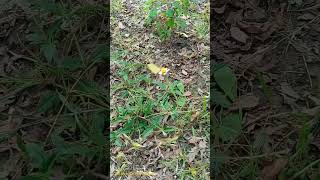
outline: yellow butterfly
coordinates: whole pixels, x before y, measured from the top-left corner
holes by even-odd
[[[160,67],[154,64],[148,64],[147,67],[150,71],[154,74],[166,75],[168,73],[169,69],[164,67]]]

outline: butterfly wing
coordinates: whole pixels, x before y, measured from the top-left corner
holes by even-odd
[[[161,68],[154,64],[148,64],[147,67],[153,74],[158,74],[161,70]]]

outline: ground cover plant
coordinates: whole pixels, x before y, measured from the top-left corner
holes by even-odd
[[[208,18],[208,7],[205,2],[173,1],[137,1],[129,3],[119,0],[113,0],[111,4],[111,30],[112,34],[111,53],[111,132],[110,136],[111,142],[111,178],[118,179],[136,178],[141,179],[163,179],[167,178],[190,179],[209,179],[209,113],[208,109],[209,97],[209,75]],[[160,68],[164,68],[165,74]]]
[[[1,161],[0,179],[89,179],[107,176],[109,167],[108,155],[109,150],[106,132],[106,121],[109,108],[108,81],[106,70],[108,66],[109,47],[108,40],[109,24],[107,16],[108,12],[107,4],[100,2],[90,4],[82,1],[69,1],[35,0],[23,1],[0,1],[0,40],[0,90],[1,94],[0,101],[0,115]]]

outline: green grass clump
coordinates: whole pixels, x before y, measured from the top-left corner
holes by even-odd
[[[117,62],[118,70],[116,75],[120,81],[112,86],[112,94],[115,102],[114,102],[112,111],[116,112],[111,120],[111,125],[123,124],[123,127],[115,131],[111,132],[111,141],[120,146],[123,144],[120,137],[123,133],[136,139],[140,138],[145,141],[148,137],[156,132],[167,134],[171,132],[179,131],[179,126],[173,126],[165,125],[160,121],[168,115],[171,122],[179,122],[183,117],[184,121],[181,125],[185,125],[190,121],[192,112],[193,111],[191,102],[184,96],[185,88],[181,81],[174,81],[172,82],[168,79],[164,82],[157,80],[144,71],[146,65],[142,64],[137,64],[118,60]],[[187,118],[182,115],[188,114]]]
[[[172,33],[178,29],[183,29],[187,27],[186,21],[183,17],[183,16],[187,17],[186,16],[190,15],[189,9],[191,2],[192,1],[186,0],[180,0],[182,1],[174,0],[164,1],[148,0],[145,4],[145,10],[147,11],[148,15],[145,22],[146,25],[155,27],[155,29],[160,38],[164,40],[170,37],[171,37]]]

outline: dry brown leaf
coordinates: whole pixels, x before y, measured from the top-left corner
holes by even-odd
[[[249,37],[248,35],[237,27],[234,27],[234,26],[230,28],[231,36],[236,40],[242,43],[246,43]]]
[[[248,109],[256,107],[259,103],[259,98],[253,95],[243,95],[245,96],[240,96],[233,104],[230,108],[230,110],[244,109]]]
[[[200,150],[199,147],[196,146],[192,148],[190,153],[188,155],[188,163],[191,164],[195,158],[197,154],[198,154]]]
[[[191,96],[193,94],[189,91],[186,91],[184,94],[184,96]]]
[[[262,172],[263,180],[276,180],[278,175],[281,171],[286,165],[288,161],[287,159],[278,159],[274,161],[271,165],[264,167]]]
[[[182,70],[182,74],[186,76],[189,74],[184,70]]]
[[[193,136],[192,138],[188,140],[188,143],[196,145],[194,144],[197,144],[200,140],[204,139],[200,137],[195,137]]]
[[[230,24],[234,24],[241,21],[243,17],[242,15],[243,11],[244,10],[240,10],[236,12],[230,12],[228,18],[226,19],[226,23]]]

